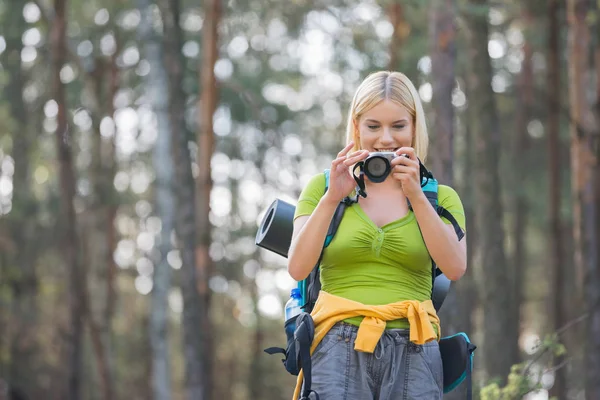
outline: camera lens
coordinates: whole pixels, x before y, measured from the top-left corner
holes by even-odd
[[[377,157],[370,160],[365,166],[365,168],[371,176],[376,177],[380,177],[385,174],[387,169],[387,165],[386,160],[382,158]]]

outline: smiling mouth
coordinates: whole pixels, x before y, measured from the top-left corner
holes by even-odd
[[[398,148],[375,148],[375,151],[378,152],[395,152],[400,149]]]

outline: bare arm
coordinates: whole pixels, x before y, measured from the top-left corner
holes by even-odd
[[[329,226],[339,201],[331,198],[325,194],[319,202],[313,213],[309,216],[301,216],[295,219],[293,229],[292,239],[288,255],[288,273],[297,281],[303,280],[309,275],[316,263],[322,250]]]
[[[466,259],[466,237],[459,241],[453,226],[444,223],[430,204],[424,193],[418,200],[411,203],[426,245],[429,252],[436,264],[448,279],[455,281],[461,278],[466,271],[467,264]]]
[[[293,228],[292,239],[288,253],[288,273],[297,281],[303,280],[310,274],[318,259],[324,243],[331,220],[340,201],[354,189],[355,181],[350,171],[350,167],[368,156],[368,151],[362,150],[351,153],[349,152],[355,143],[351,142],[337,154],[336,159],[331,163],[329,189],[320,199],[311,216],[301,216],[295,219]]]

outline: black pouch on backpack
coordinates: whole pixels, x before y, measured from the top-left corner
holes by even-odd
[[[310,346],[314,337],[314,323],[310,314],[304,312],[287,320],[284,325],[287,338],[287,345],[285,349],[277,347],[271,347],[264,350],[267,353],[271,355],[280,353],[286,355],[282,362],[287,371],[292,375],[297,376],[302,368],[310,370]],[[289,328],[293,323],[297,326],[292,334]]]
[[[444,393],[448,393],[457,387],[462,382],[467,379],[468,389],[468,398],[470,398],[471,386],[471,376],[474,352],[476,346],[470,342],[468,337],[465,333],[461,332],[454,335],[442,338],[439,343],[439,347],[443,365],[443,379]]]
[[[271,355],[280,353],[284,354],[285,358],[281,360],[287,371],[291,374],[297,376],[300,370],[299,360],[297,356],[296,343],[294,336],[290,331],[289,326],[296,323],[299,315],[291,318],[285,322],[285,330],[287,338],[287,344],[286,348],[275,347],[271,347],[264,350],[267,353]]]

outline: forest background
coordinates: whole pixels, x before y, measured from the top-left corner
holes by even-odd
[[[370,72],[383,69],[401,70],[415,83],[426,109],[432,146],[427,165],[441,182],[455,187],[464,201],[468,224],[469,271],[453,288],[441,312],[444,334],[466,331],[477,345],[474,374],[475,396],[484,399],[600,399],[600,210],[600,18],[600,2],[592,0],[414,0],[396,1],[354,0],[203,0],[4,0],[0,8],[0,399],[203,399],[290,399],[295,379],[263,348],[284,344],[283,306],[295,282],[288,276],[284,258],[255,246],[255,234],[266,209],[277,197],[293,204],[308,178],[327,167],[342,146],[349,101],[359,82]],[[463,387],[444,398],[464,399]]]

